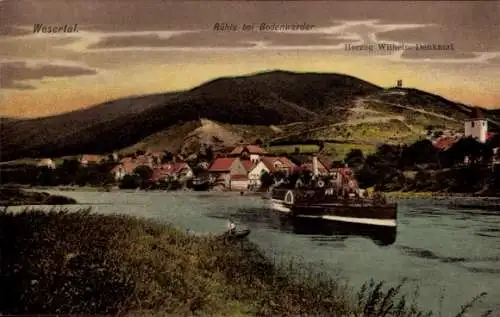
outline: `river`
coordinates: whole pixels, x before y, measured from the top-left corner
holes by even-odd
[[[420,295],[418,301],[421,306],[437,312],[441,309],[444,316],[453,316],[460,311],[460,306],[482,292],[488,292],[487,297],[472,309],[470,316],[477,316],[487,308],[493,309],[493,316],[500,316],[500,212],[462,209],[453,209],[447,200],[416,199],[399,201],[397,238],[394,244],[387,246],[378,245],[368,238],[307,235],[298,235],[282,230],[272,221],[262,199],[258,197],[241,196],[230,193],[166,192],[130,192],[122,191],[110,192],[49,191],[49,193],[63,195],[76,199],[80,205],[70,206],[71,210],[81,207],[92,207],[93,211],[104,214],[118,213],[151,218],[173,223],[179,227],[202,233],[224,231],[228,217],[252,229],[250,239],[260,246],[268,255],[282,259],[293,258],[318,268],[346,278],[352,286],[358,287],[371,279],[386,281],[390,285],[395,285],[403,279],[407,280],[404,290],[410,294],[418,287]]]

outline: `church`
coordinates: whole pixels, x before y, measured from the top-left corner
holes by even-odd
[[[494,133],[488,131],[488,120],[479,108],[474,108],[471,114],[470,118],[466,119],[464,123],[464,132],[452,135],[444,135],[440,137],[433,141],[434,147],[442,151],[446,150],[458,141],[463,138],[471,137],[477,140],[478,142],[485,143],[493,137]],[[496,154],[499,148],[494,148],[494,154]]]

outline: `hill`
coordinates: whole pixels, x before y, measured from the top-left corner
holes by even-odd
[[[1,161],[28,157],[56,157],[81,153],[101,153],[119,150],[159,146],[163,149],[193,151],[199,143],[226,144],[239,140],[252,141],[258,138],[269,140],[311,138],[334,139],[345,141],[381,142],[388,139],[399,142],[419,138],[429,125],[460,129],[463,121],[471,112],[471,108],[416,89],[391,88],[385,89],[351,76],[327,73],[297,73],[282,71],[272,71],[247,76],[218,78],[187,91],[124,98],[108,102],[86,109],[49,117],[26,120],[2,119],[2,146]],[[500,113],[496,111],[486,112],[491,118],[498,120]],[[192,146],[184,146],[187,140]]]

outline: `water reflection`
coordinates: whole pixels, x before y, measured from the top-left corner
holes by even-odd
[[[393,227],[385,227],[361,224],[353,224],[341,222],[336,222],[310,218],[292,218],[265,208],[240,208],[234,213],[228,215],[227,213],[211,213],[207,216],[214,218],[225,218],[229,217],[250,226],[262,227],[292,234],[311,236],[311,239],[319,245],[328,245],[337,244],[344,241],[350,237],[363,237],[368,238],[378,245],[385,246],[393,244],[396,241],[397,229]]]

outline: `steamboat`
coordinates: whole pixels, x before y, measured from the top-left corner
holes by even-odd
[[[299,178],[294,179],[290,177],[271,189],[269,199],[270,207],[281,220],[291,223],[297,233],[309,233],[318,232],[326,234],[338,234],[367,236],[383,244],[390,244],[395,242],[397,222],[397,204],[387,202],[384,196],[378,193],[369,196],[367,191],[360,190],[351,172],[346,166],[338,169],[327,177],[318,176],[317,163],[317,158],[313,156],[313,174],[311,179],[305,183]]]

